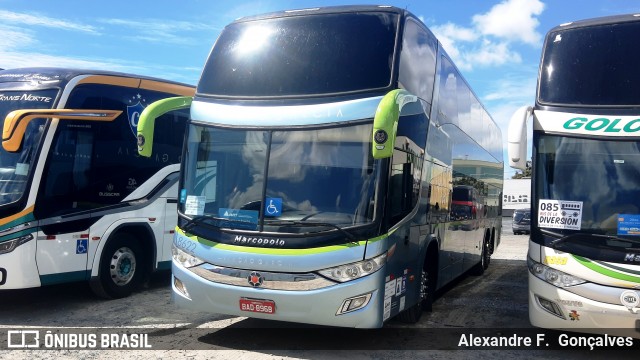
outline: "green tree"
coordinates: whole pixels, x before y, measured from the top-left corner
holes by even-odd
[[[531,166],[527,166],[525,170],[524,171],[518,170],[516,170],[516,173],[512,176],[512,180],[513,179],[530,178],[532,175],[532,170]]]

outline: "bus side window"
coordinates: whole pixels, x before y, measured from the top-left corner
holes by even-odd
[[[67,123],[61,123],[53,143],[43,175],[43,180],[40,190],[41,194],[38,198],[36,207],[37,216],[41,218],[53,216],[57,216],[89,209],[90,205],[86,201],[90,194],[93,139],[94,134],[91,128],[91,124],[87,122],[74,122],[73,124]]]
[[[399,77],[399,81],[402,86],[410,92],[425,100],[428,104],[432,103],[435,78],[436,62],[437,40],[427,29],[420,25],[415,19],[410,18],[406,21],[404,32],[402,50],[400,58]],[[430,105],[426,112],[430,113]]]

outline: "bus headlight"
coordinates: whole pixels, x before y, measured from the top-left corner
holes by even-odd
[[[193,267],[205,263],[202,260],[180,249],[173,245],[172,248],[172,256],[174,260],[184,267],[187,268]]]
[[[386,258],[386,253],[385,253],[376,257],[358,262],[339,266],[318,271],[318,273],[326,277],[339,282],[344,282],[349,281],[369,275],[377,271],[385,264]]]
[[[13,251],[14,249],[23,244],[33,239],[33,235],[29,234],[7,241],[0,243],[0,254],[8,253]]]
[[[557,287],[566,287],[578,285],[586,282],[586,280],[563,272],[552,268],[545,265],[537,262],[528,257],[527,264],[528,262],[528,267],[531,273],[538,278],[548,283]]]

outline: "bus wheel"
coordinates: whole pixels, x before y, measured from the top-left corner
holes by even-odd
[[[481,255],[479,264],[478,262],[472,270],[472,274],[478,276],[482,275],[486,269],[488,269],[490,263],[491,257],[491,252],[489,240],[486,236],[483,242]]]
[[[419,295],[420,299],[418,303],[402,312],[398,316],[400,321],[412,324],[417,323],[420,319],[424,311],[431,311],[432,307],[434,290],[434,275],[430,275],[430,272],[423,268],[420,279],[420,293]]]
[[[99,296],[112,299],[127,297],[138,287],[143,277],[143,272],[144,266],[139,244],[131,235],[122,233],[110,239],[103,251],[100,262],[99,277],[99,281],[91,284],[93,291]]]

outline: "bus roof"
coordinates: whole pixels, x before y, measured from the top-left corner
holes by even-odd
[[[340,13],[359,12],[390,12],[400,14],[405,14],[407,11],[396,7],[380,5],[376,6],[370,5],[350,5],[346,6],[334,6],[287,10],[262,14],[238,18],[232,23],[267,19],[285,17],[318,14]]]
[[[627,14],[610,16],[587,19],[561,24],[549,30],[549,34],[550,33],[557,31],[570,29],[575,28],[580,28],[594,26],[627,22],[640,21],[640,13],[638,14]]]
[[[0,83],[7,82],[30,82],[35,80],[40,81],[59,81],[58,86],[64,86],[72,79],[78,76],[87,75],[116,76],[121,77],[126,77],[144,80],[148,80],[160,82],[182,86],[193,87],[192,85],[152,77],[102,70],[81,69],[69,68],[43,67],[30,67],[28,68],[16,68],[5,70],[0,70]]]

